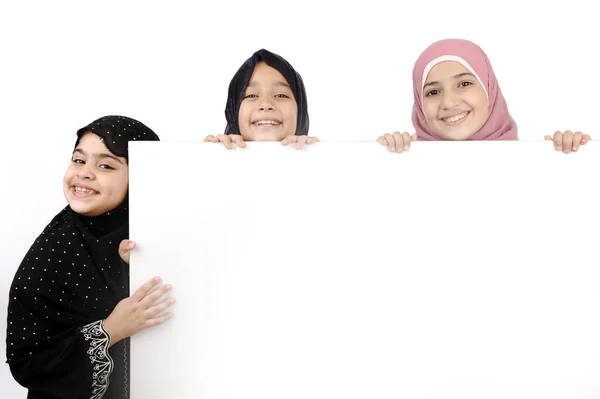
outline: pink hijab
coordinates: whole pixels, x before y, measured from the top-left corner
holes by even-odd
[[[434,43],[424,50],[415,63],[413,71],[413,81],[414,103],[412,115],[413,126],[416,130],[418,140],[429,141],[444,140],[431,130],[427,124],[422,105],[423,97],[423,86],[430,71],[437,64],[444,61],[456,61],[460,63],[475,75],[486,92],[488,100],[488,119],[481,129],[467,140],[518,140],[517,127],[508,110],[506,102],[502,94],[491,65],[487,56],[480,47],[470,41],[458,39],[446,39]]]

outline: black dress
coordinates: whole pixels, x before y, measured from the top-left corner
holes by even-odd
[[[118,255],[119,242],[128,237],[127,206],[122,206],[105,215],[91,218],[81,216],[67,207],[57,215],[32,245],[17,271],[10,290],[8,314],[7,359],[14,378],[29,390],[28,398],[129,398],[127,381],[128,361],[128,340],[123,340],[108,348],[110,338],[102,325],[119,301],[129,295],[129,267]]]

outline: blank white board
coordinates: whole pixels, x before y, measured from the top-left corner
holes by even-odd
[[[569,156],[554,151],[550,142],[416,142],[408,153],[394,154],[375,142],[318,143],[300,151],[274,143],[248,143],[248,149],[225,150],[221,145],[196,142],[133,142],[130,151],[130,182],[131,238],[139,243],[131,259],[131,290],[156,274],[174,286],[174,318],[165,324],[132,337],[131,398],[275,399],[320,398],[600,398],[600,225],[598,181],[600,174],[600,148],[592,142]]]

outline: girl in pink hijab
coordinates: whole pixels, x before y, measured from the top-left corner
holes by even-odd
[[[388,147],[390,151],[402,152],[409,149],[412,140],[429,141],[450,140],[454,141],[475,140],[518,140],[518,131],[516,123],[511,116],[488,57],[479,46],[467,40],[455,39],[447,39],[433,43],[418,57],[413,69],[413,88],[414,102],[412,114],[412,120],[416,133],[412,136],[408,133],[396,132],[379,137],[377,141]],[[556,149],[566,153],[577,150],[579,146],[586,143],[592,138],[579,132],[555,132],[554,137],[546,136],[546,140],[553,140]]]

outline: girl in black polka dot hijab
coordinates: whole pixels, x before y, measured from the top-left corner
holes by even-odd
[[[128,337],[144,329],[161,323],[171,317],[170,313],[159,316],[173,302],[172,298],[156,305],[170,287],[166,284],[149,293],[159,283],[158,278],[151,280],[129,297],[129,267],[119,256],[119,243],[128,238],[128,141],[160,140],[153,131],[136,120],[121,116],[105,116],[79,130],[71,162],[64,176],[63,189],[69,205],[56,215],[33,244],[18,268],[10,290],[8,313],[7,360],[14,378],[29,390],[28,399],[85,398],[128,398]]]

